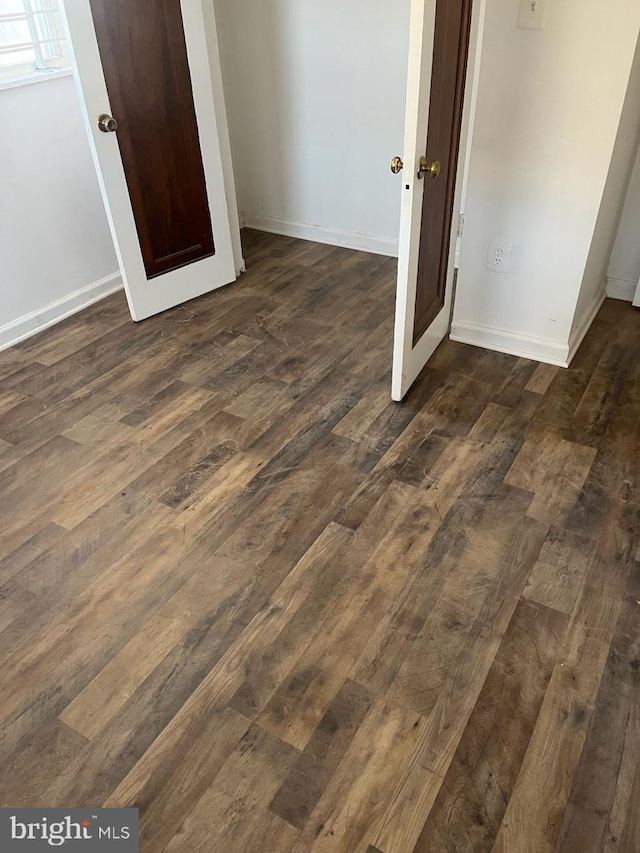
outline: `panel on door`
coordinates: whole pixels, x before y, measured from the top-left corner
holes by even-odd
[[[221,153],[220,127],[226,130],[226,121],[217,122],[223,96],[214,91],[219,72],[213,9],[203,9],[210,0],[66,0],[65,6],[85,119],[132,315],[137,321],[236,280],[229,211]]]
[[[397,172],[404,164],[392,389],[393,400],[401,400],[448,331],[456,236],[453,226],[460,208],[459,163],[461,159],[461,140],[468,144],[469,109],[465,109],[465,90],[469,76],[470,45],[475,50],[483,0],[412,0],[412,11],[404,159],[395,158],[393,168]]]
[[[117,137],[146,271],[149,278],[212,255],[215,251],[184,32],[180,0],[90,0],[97,40],[111,108],[118,121]]]
[[[444,306],[452,225],[454,198],[459,154],[465,84],[469,45],[471,13],[471,0],[438,0],[436,8],[433,61],[429,115],[426,142],[426,165],[438,164],[423,177],[426,182],[423,199],[413,339],[415,344]]]

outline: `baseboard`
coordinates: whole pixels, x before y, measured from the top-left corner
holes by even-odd
[[[594,299],[576,328],[570,336],[568,362],[570,364],[581,344],[586,334],[591,326],[607,295],[607,291],[603,288],[600,292],[597,293]]]
[[[252,229],[310,241],[332,245],[388,256],[397,257],[398,253],[398,242],[392,239],[336,229],[331,229],[319,226],[289,222],[244,211],[241,215],[241,220],[244,226]]]
[[[516,356],[530,359],[562,367],[568,367],[569,346],[545,338],[541,338],[468,322],[453,322],[450,336],[452,340]]]
[[[638,282],[623,280],[612,278],[607,278],[606,295],[610,298],[625,301],[632,302],[635,296],[636,291],[638,287]]]
[[[122,281],[119,273],[114,273],[70,294],[64,298],[50,304],[35,312],[30,313],[0,327],[0,351],[12,346],[63,320],[122,288]]]

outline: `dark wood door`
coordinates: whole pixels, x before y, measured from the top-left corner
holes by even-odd
[[[117,137],[147,276],[152,278],[215,254],[215,250],[181,10],[180,0],[90,0],[99,50],[113,115],[118,122]]]
[[[426,147],[426,163],[440,162],[440,173],[435,179],[426,175],[424,193],[413,340],[417,341],[444,306],[457,169],[462,122],[464,91],[469,48],[472,0],[437,0],[431,92]]]

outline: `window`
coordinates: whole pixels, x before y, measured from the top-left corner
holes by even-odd
[[[0,81],[30,76],[38,72],[45,72],[69,67],[64,28],[57,0],[0,0]]]

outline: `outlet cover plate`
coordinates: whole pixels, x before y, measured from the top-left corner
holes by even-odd
[[[490,240],[487,258],[487,269],[498,273],[505,274],[509,272],[510,268],[513,249],[513,243],[507,240],[494,238]]]

